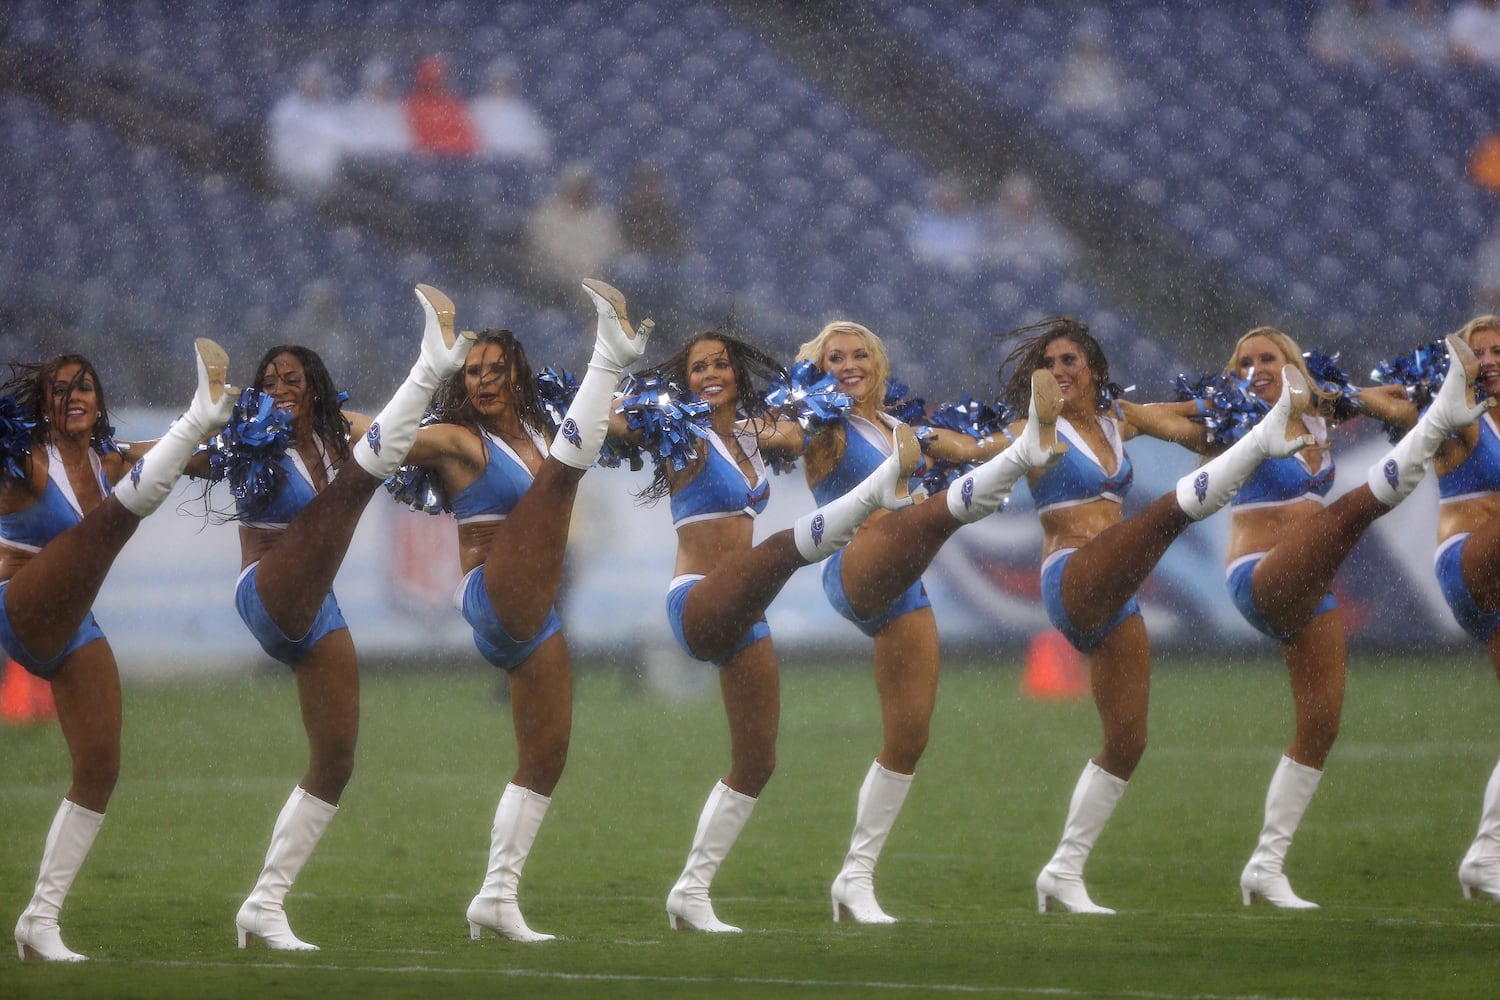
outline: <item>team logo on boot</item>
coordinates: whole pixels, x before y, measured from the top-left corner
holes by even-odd
[[[129,474],[129,479],[133,487],[139,488],[140,479],[143,471],[144,461],[144,457],[136,461],[132,467]]]
[[[1399,472],[1397,462],[1393,459],[1388,459],[1384,464],[1382,469],[1385,480],[1393,490],[1398,488],[1399,484]]]
[[[576,448],[581,448],[581,436],[577,423],[570,417],[566,417],[561,426],[559,433],[564,440]]]
[[[967,510],[971,508],[974,494],[974,481],[972,477],[966,477],[963,482],[960,491],[961,498],[964,508]]]
[[[1207,494],[1209,482],[1209,477],[1207,471],[1200,471],[1194,479],[1193,484],[1194,493],[1197,499],[1200,504],[1205,502]]]
[[[824,515],[820,512],[813,516],[810,526],[811,538],[814,546],[819,546],[824,535],[825,525]]]
[[[365,436],[367,443],[373,454],[378,456],[381,450],[381,432],[379,422],[372,422]]]

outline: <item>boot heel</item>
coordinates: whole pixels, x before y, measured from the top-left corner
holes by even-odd
[[[481,940],[482,934],[482,927],[478,924],[472,921],[467,921],[470,939],[474,941]]]

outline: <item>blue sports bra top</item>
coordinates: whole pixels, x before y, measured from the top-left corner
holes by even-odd
[[[0,542],[13,548],[35,553],[55,537],[82,520],[82,508],[68,478],[67,471],[55,446],[50,443],[47,447],[48,479],[44,493],[31,505],[14,513],[0,516]],[[88,455],[102,497],[111,492],[97,454],[89,448]]]
[[[1102,415],[1097,419],[1114,453],[1116,473],[1106,475],[1102,464],[1069,421],[1061,416],[1057,421],[1057,431],[1069,446],[1059,461],[1029,485],[1038,512],[1079,505],[1101,499],[1120,503],[1129,490],[1133,479],[1133,468],[1123,446],[1118,424],[1114,417]]]
[[[769,484],[755,435],[750,430],[736,430],[736,440],[751,463],[756,477],[753,482],[748,479],[725,444],[716,433],[709,432],[704,438],[710,445],[705,461],[693,479],[670,496],[670,504],[674,527],[699,521],[741,515],[754,517],[764,511],[769,497]]]
[[[889,434],[863,417],[850,415],[843,422],[845,433],[845,446],[844,453],[838,464],[819,482],[811,485],[811,492],[820,506],[846,494],[875,471],[892,453],[892,444]],[[893,428],[899,421],[894,417],[882,412],[877,415],[887,427]],[[921,477],[913,475],[909,487],[914,491],[921,486]]]
[[[1500,491],[1500,433],[1492,413],[1485,413],[1478,422],[1479,438],[1474,450],[1463,463],[1438,479],[1440,503],[1461,501]]]
[[[246,520],[246,501],[236,502],[241,521],[247,527],[282,530],[310,503],[317,493],[308,469],[301,456],[294,447],[289,447],[277,462],[285,473],[279,488],[268,504],[255,512],[256,520]],[[323,467],[325,481],[331,482],[336,473],[322,442],[318,440],[317,448]]]
[[[1335,465],[1332,453],[1327,449],[1328,436],[1326,420],[1322,417],[1304,416],[1302,422],[1322,451],[1320,467],[1311,471],[1301,454],[1280,458],[1266,458],[1247,479],[1231,501],[1231,507],[1249,509],[1289,505],[1304,500],[1313,500],[1324,504],[1334,482]]]
[[[487,431],[480,431],[487,448],[486,464],[482,473],[472,483],[450,498],[450,506],[460,524],[503,520],[531,485],[533,476],[525,462],[509,444]],[[527,432],[541,455],[548,455],[547,442],[535,431],[528,428]]]

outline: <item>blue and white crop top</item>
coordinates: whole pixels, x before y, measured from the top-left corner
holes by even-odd
[[[846,494],[873,473],[893,453],[890,435],[863,417],[850,415],[844,421],[846,443],[843,455],[838,464],[818,483],[811,486],[812,495],[820,506]],[[878,416],[887,427],[894,428],[899,422],[896,418],[880,411]],[[908,486],[915,492],[921,485],[921,477],[913,475]]]
[[[58,535],[83,519],[82,507],[75,494],[60,455],[54,445],[48,443],[46,451],[48,464],[48,480],[44,493],[33,503],[20,511],[0,516],[0,541],[10,547],[30,552],[36,552]],[[110,489],[97,454],[89,448],[88,455],[102,497],[109,495]]]
[[[267,504],[254,511],[255,520],[247,520],[248,509],[254,501],[237,501],[237,508],[241,522],[248,527],[283,531],[297,515],[312,501],[317,492],[308,469],[301,456],[294,447],[288,447],[287,451],[277,460],[284,473],[279,489]],[[325,482],[331,482],[336,473],[322,442],[318,441],[316,445],[323,467]]]
[[[1335,465],[1331,451],[1327,449],[1328,435],[1326,420],[1322,417],[1304,416],[1302,422],[1322,450],[1320,465],[1316,470],[1309,469],[1301,453],[1282,458],[1266,458],[1246,480],[1231,501],[1231,506],[1238,509],[1250,509],[1283,506],[1305,500],[1325,503],[1334,481]]]
[[[459,524],[502,521],[531,486],[533,477],[528,465],[508,443],[487,431],[481,430],[481,436],[487,447],[486,465],[480,476],[461,491],[450,498],[450,506]],[[547,442],[535,431],[528,428],[527,432],[540,454],[545,457],[548,453]]]
[[[1098,419],[1101,428],[1113,451],[1116,467],[1115,474],[1106,474],[1101,462],[1067,419],[1060,416],[1056,423],[1058,434],[1068,443],[1068,449],[1057,462],[1029,485],[1034,500],[1039,512],[1079,505],[1101,499],[1122,503],[1133,481],[1133,467],[1125,451],[1116,418],[1101,414]]]
[[[1479,437],[1474,450],[1464,462],[1438,479],[1440,504],[1471,499],[1500,491],[1500,431],[1492,413],[1485,413],[1478,422]]]
[[[767,504],[770,490],[755,434],[747,429],[738,429],[735,435],[740,448],[749,459],[755,474],[754,482],[748,479],[727,447],[717,434],[710,433],[704,438],[711,446],[702,467],[692,480],[671,495],[670,504],[674,527],[699,521],[741,515],[753,517],[763,512]]]

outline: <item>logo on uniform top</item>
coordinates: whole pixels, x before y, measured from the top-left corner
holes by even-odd
[[[1207,494],[1209,481],[1209,477],[1207,471],[1200,471],[1194,479],[1193,484],[1194,493],[1199,503],[1205,502]]]
[[[1384,477],[1392,489],[1398,488],[1399,484],[1399,472],[1397,462],[1393,459],[1388,459],[1383,466],[1383,471]]]
[[[961,486],[960,492],[963,505],[966,510],[972,506],[974,491],[974,481],[972,476],[965,478]]]
[[[581,448],[581,435],[577,424],[571,417],[567,417],[563,422],[560,429],[560,434],[565,441],[575,447]]]
[[[373,453],[378,456],[381,449],[381,433],[378,421],[372,422],[365,436],[368,445]]]
[[[812,542],[814,546],[820,545],[824,534],[825,526],[824,516],[820,511],[813,516],[810,527]]]
[[[138,488],[144,464],[144,457],[136,462],[132,467],[129,474],[131,485]]]

